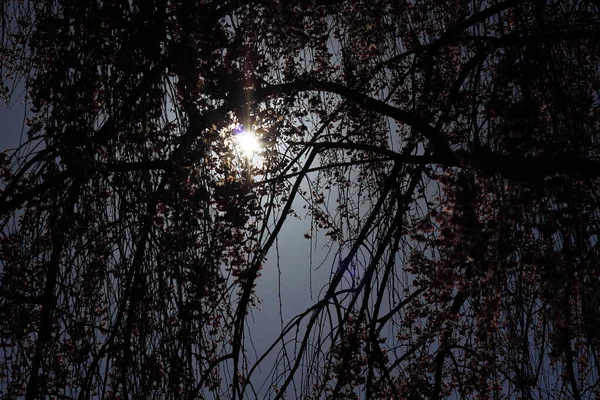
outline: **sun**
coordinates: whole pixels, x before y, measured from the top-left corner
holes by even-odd
[[[252,159],[255,153],[261,150],[260,142],[256,134],[252,131],[243,130],[235,134],[234,139],[236,147],[241,154],[248,159]]]

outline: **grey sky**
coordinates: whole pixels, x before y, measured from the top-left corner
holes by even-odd
[[[10,104],[6,104],[4,101],[0,101],[0,151],[15,148],[19,145],[21,138],[21,133],[24,121],[25,105],[24,101],[25,99],[22,89],[15,91],[15,95],[11,100]]]

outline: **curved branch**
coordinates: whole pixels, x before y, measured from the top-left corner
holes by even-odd
[[[389,117],[414,129],[421,134],[433,145],[435,153],[446,157],[453,158],[452,151],[447,143],[439,133],[437,129],[412,112],[406,111],[366,95],[357,90],[348,87],[342,84],[333,82],[313,80],[309,78],[305,78],[297,81],[278,85],[274,85],[259,89],[254,92],[255,99],[265,99],[275,94],[281,95],[306,91],[321,91],[336,94],[340,96],[346,100],[361,106],[366,110],[374,112]]]

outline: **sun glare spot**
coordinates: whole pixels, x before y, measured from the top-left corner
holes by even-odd
[[[241,131],[235,135],[236,146],[241,154],[250,160],[261,148],[258,138],[254,132],[248,131]]]

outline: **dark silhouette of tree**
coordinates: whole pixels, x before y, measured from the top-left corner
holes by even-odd
[[[2,1],[0,62],[3,98],[12,100],[20,83],[26,87],[27,116],[19,147],[0,153],[0,399],[34,399],[357,398],[428,399],[457,398],[592,399],[599,396],[600,351],[599,235],[600,3],[591,0],[481,1],[397,0],[244,0],[202,1],[178,0]],[[287,321],[266,354],[251,355],[251,312],[259,300],[255,287],[286,222],[298,215],[297,206],[304,207],[312,222],[307,239],[324,242],[336,255],[329,280],[307,310]],[[256,162],[241,157],[234,143],[238,124],[255,127],[264,146]]]

